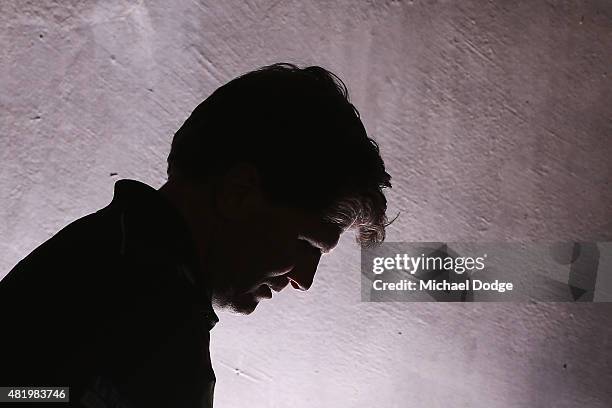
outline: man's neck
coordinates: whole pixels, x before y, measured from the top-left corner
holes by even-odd
[[[197,254],[200,270],[196,271],[196,280],[204,279],[210,282],[210,277],[203,266],[207,264],[208,252],[210,245],[210,237],[212,229],[210,194],[202,187],[197,186],[192,183],[178,179],[170,179],[162,186],[158,190],[179,212],[185,221],[191,234]],[[209,286],[209,282],[204,286]]]

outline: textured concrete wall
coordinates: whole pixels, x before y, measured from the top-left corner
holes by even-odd
[[[611,239],[612,233],[612,159],[612,3],[604,1],[282,1],[6,1],[0,2],[0,141],[0,277],[18,260],[68,222],[109,203],[116,178],[136,178],[158,187],[164,181],[165,161],[172,134],[201,99],[230,78],[261,65],[279,61],[324,65],[339,74],[345,81],[371,135],[379,141],[393,177],[394,189],[389,194],[391,215],[402,213],[389,232],[390,240],[506,240]],[[609,407],[612,396],[612,304],[360,304],[359,251],[346,236],[338,249],[324,260],[310,293],[281,293],[248,318],[221,315],[222,323],[213,331],[212,352],[218,379],[216,398],[219,407],[248,406],[257,407]]]

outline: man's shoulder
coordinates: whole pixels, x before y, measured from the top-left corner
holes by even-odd
[[[92,335],[95,325],[89,323],[90,318],[98,314],[96,305],[105,289],[104,276],[108,265],[114,263],[115,241],[114,215],[105,208],[71,222],[34,250],[15,266],[0,283],[0,316],[11,330],[5,334],[0,341],[4,349],[2,356],[13,378],[47,378],[49,374],[45,371],[58,364],[57,360],[61,355],[67,360],[75,342]],[[44,343],[40,341],[42,335],[45,339]],[[28,372],[35,370],[38,374]]]
[[[74,269],[78,269],[82,272],[88,268],[95,268],[112,259],[115,253],[119,253],[118,249],[120,244],[120,228],[117,215],[110,211],[109,206],[73,221],[37,247],[17,264],[13,268],[0,283],[1,288],[35,278],[40,283],[46,280],[59,281],[63,275]]]
[[[19,281],[36,279],[39,283],[51,278],[55,283],[63,277],[70,279],[79,279],[94,274],[97,270],[106,269],[107,275],[118,269],[116,265],[137,261],[144,264],[151,263],[146,255],[155,254],[150,248],[153,238],[155,219],[148,219],[138,213],[145,213],[159,199],[154,189],[146,184],[133,180],[118,180],[115,185],[115,195],[111,203],[97,211],[77,219],[64,227],[36,248],[16,265],[0,283],[0,290]],[[135,246],[138,251],[130,251],[126,256],[126,247]]]

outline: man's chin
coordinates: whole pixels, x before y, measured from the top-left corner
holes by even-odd
[[[259,303],[259,299],[251,293],[247,293],[239,297],[226,302],[223,308],[229,312],[237,314],[246,315],[253,313]]]
[[[232,313],[245,315],[249,315],[254,311],[261,300],[272,298],[272,289],[266,284],[262,284],[248,292],[244,292],[240,294],[224,295],[226,296],[213,295],[213,302],[216,307],[222,310]]]

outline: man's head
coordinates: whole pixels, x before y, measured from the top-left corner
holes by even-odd
[[[297,289],[306,290],[311,285],[320,257],[335,246],[341,233],[349,228],[357,228],[357,242],[366,247],[384,240],[386,222],[386,200],[381,190],[391,185],[376,143],[368,137],[356,109],[349,101],[346,87],[338,77],[322,68],[314,66],[301,69],[291,64],[275,64],[243,75],[222,86],[198,106],[174,136],[168,162],[169,183],[175,181],[195,191],[200,191],[201,222],[190,220],[193,233],[208,236],[199,240],[205,269],[213,289],[213,300],[217,305],[250,314],[261,298],[271,297],[270,288],[280,290],[290,282]]]

